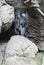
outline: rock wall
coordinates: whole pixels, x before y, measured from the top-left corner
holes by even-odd
[[[44,50],[44,18],[37,14],[39,13],[35,12],[32,8],[29,13],[29,14],[31,17],[29,23],[30,21],[29,25],[30,24],[29,28],[30,32],[29,30],[30,33],[29,36],[30,34],[29,38],[36,43],[37,43],[38,47],[41,48],[43,47]],[[44,10],[44,6],[43,3],[41,7],[40,5],[40,9],[44,12],[43,8]]]

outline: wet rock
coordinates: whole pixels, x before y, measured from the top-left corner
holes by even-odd
[[[32,42],[26,38],[22,36],[16,35],[18,36],[15,36],[11,37],[11,38],[8,43],[6,49],[5,62],[6,65],[22,65],[20,64],[27,65],[34,65],[32,64],[36,65],[35,61],[31,58],[34,58],[36,53],[37,53],[38,49],[36,45]]]

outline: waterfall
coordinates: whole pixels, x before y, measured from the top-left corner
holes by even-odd
[[[15,17],[14,24],[15,30],[14,30],[16,34],[25,36],[26,34],[26,30],[28,26],[28,15],[25,9],[15,9]],[[18,2],[14,5],[18,7],[24,6],[24,3],[22,2]]]

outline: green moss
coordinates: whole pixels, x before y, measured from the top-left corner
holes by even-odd
[[[37,65],[42,65],[42,64],[44,53],[38,53],[35,58],[35,63],[36,61]]]

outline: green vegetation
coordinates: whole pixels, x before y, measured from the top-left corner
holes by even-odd
[[[38,53],[35,58],[35,63],[36,61],[37,65],[42,65],[44,53]]]

